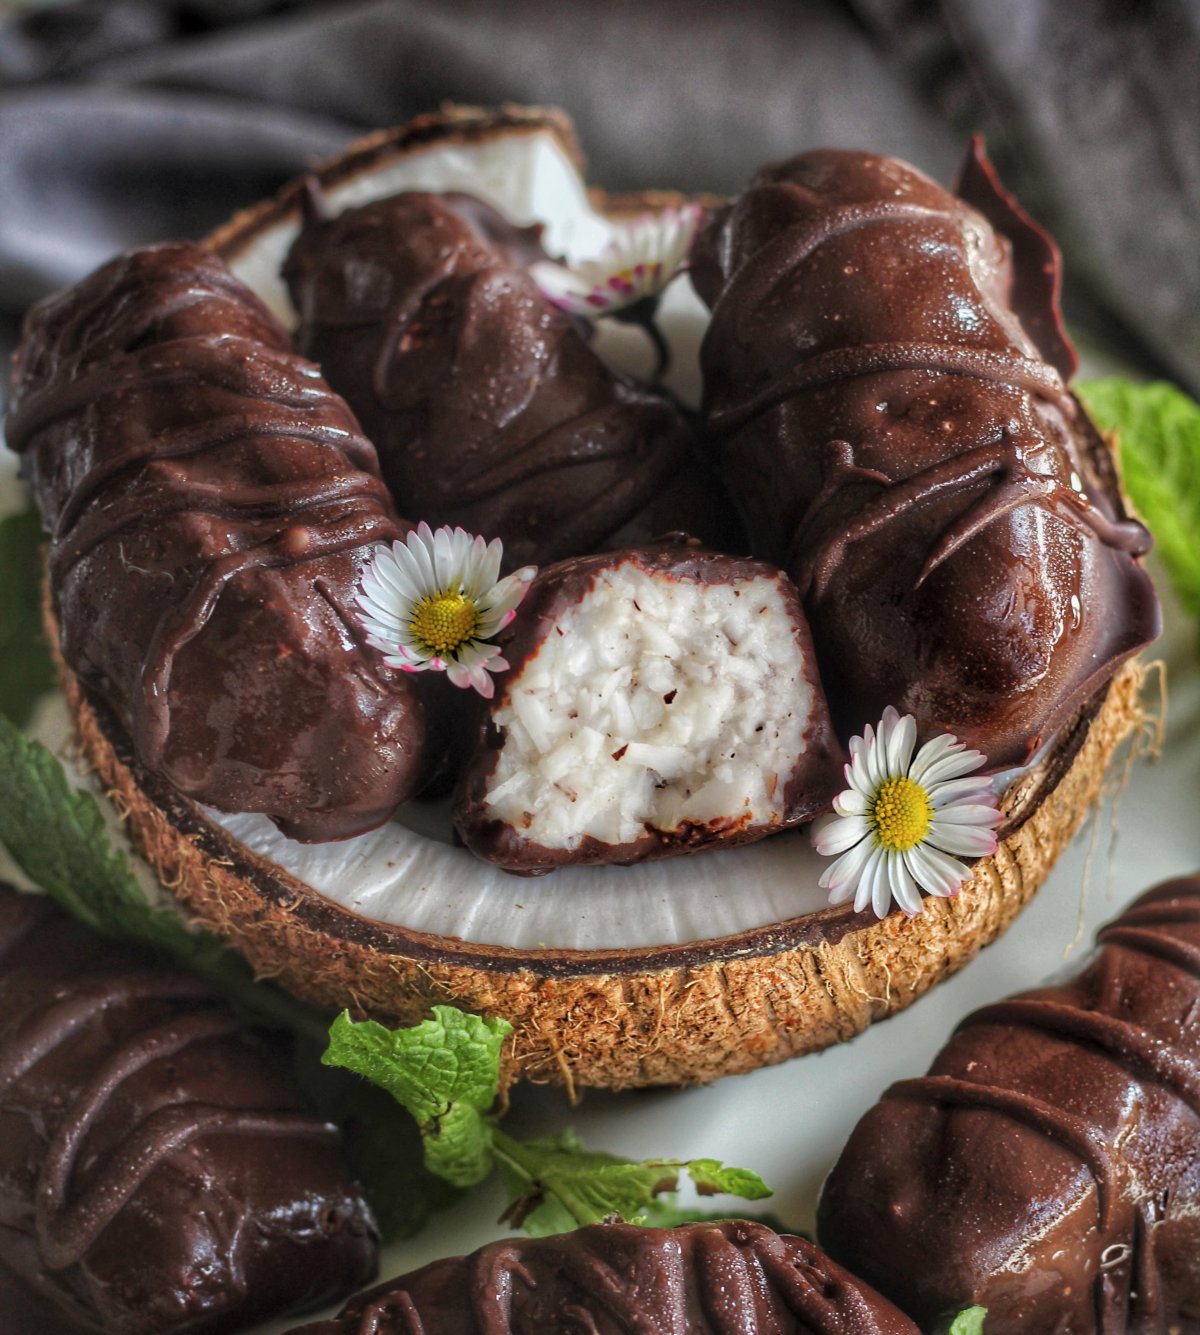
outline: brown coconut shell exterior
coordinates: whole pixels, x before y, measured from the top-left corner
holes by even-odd
[[[392,1022],[415,1024],[437,1002],[507,1019],[514,1027],[507,1078],[614,1089],[704,1083],[829,1046],[906,1007],[997,938],[1030,900],[1098,797],[1118,747],[1141,734],[1146,715],[1139,699],[1145,671],[1136,659],[1124,665],[1097,701],[1062,734],[1049,755],[1005,793],[1001,843],[995,855],[979,860],[956,899],[926,898],[924,913],[911,919],[898,912],[881,921],[841,906],[726,938],[627,951],[514,950],[421,933],[358,917],[240,844],[192,803],[138,765],[124,729],[104,706],[91,699],[60,660],[60,677],[86,756],[124,822],[132,842],[192,916],[243,953],[260,976],[273,978],[302,999]],[[52,644],[58,630],[46,605]]]
[[[415,1023],[437,1002],[505,1018],[515,1026],[506,1068],[507,1078],[614,1089],[704,1083],[829,1046],[904,1008],[999,937],[1033,895],[1099,795],[1117,749],[1142,733],[1146,716],[1139,699],[1145,670],[1131,661],[1061,734],[1047,756],[1006,792],[998,852],[975,863],[972,876],[954,900],[929,898],[918,918],[896,913],[881,921],[843,906],[730,937],[667,947],[619,951],[515,950],[425,934],[356,916],[237,842],[193,803],[138,766],[125,730],[59,660],[59,674],[86,756],[124,822],[133,843],[192,916],[241,951],[257,971],[307,1001],[400,1023]],[[453,107],[361,141],[315,172],[327,187],[443,139],[474,142],[500,134],[551,130],[575,162],[582,159],[568,118],[551,109],[506,107],[497,112]],[[263,230],[298,212],[298,185],[235,217],[207,243],[232,260]],[[657,191],[652,197],[603,201],[614,212],[678,202],[679,197]],[[45,612],[50,642],[57,647],[58,631],[48,597]]]

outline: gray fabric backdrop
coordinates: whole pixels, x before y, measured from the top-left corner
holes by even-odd
[[[1072,313],[1157,370],[1200,388],[1200,0],[746,0],[731,4],[698,0],[369,0],[325,4],[277,0],[88,0],[28,8],[0,24],[0,343],[10,342],[28,301],[82,274],[118,249],[143,241],[198,234],[368,128],[394,123],[449,99],[483,104],[507,100],[559,103],[576,118],[597,182],[614,189],[660,186],[732,192],[760,162],[820,144],[868,147],[902,155],[944,179],[953,171],[968,131],[982,127],[1010,184],[1058,234],[1068,253]]]

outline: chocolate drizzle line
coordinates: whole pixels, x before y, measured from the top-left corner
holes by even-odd
[[[537,1330],[619,1331],[629,1335],[693,1332],[697,1335],[751,1335],[755,1332],[800,1330],[813,1335],[915,1335],[917,1327],[807,1242],[750,1222],[737,1221],[718,1224],[693,1224],[670,1230],[599,1224],[550,1238],[499,1241],[466,1257],[439,1261],[357,1298],[335,1320],[315,1323],[292,1335],[491,1335]]]
[[[160,1162],[205,1134],[273,1134],[336,1137],[336,1128],[308,1114],[251,1112],[187,1103],[157,1110],[137,1128],[80,1199],[66,1203],[79,1148],[123,1081],[153,1062],[172,1056],[195,1042],[235,1033],[239,1027],[236,1017],[224,1010],[197,1012],[143,1032],[118,1049],[82,1091],[59,1126],[43,1160],[36,1189],[38,1237],[44,1263],[49,1270],[62,1270],[78,1262]],[[197,978],[121,973],[66,995],[19,1027],[0,1047],[0,1096],[83,1027],[95,1023],[97,1012],[157,1002],[216,1002],[211,990]]]
[[[167,1335],[176,1330],[234,1329],[303,1303],[337,1296],[370,1277],[375,1252],[371,1220],[337,1156],[337,1128],[303,1109],[270,1057],[245,1043],[245,1028],[211,988],[195,977],[144,966],[137,957],[85,933],[39,897],[20,895],[0,883],[0,1178],[0,1260],[47,1300],[62,1305],[89,1328],[124,1335]]]
[[[944,1075],[933,1075],[894,1083],[885,1093],[884,1098],[920,1100],[945,1106],[995,1112],[1022,1122],[1042,1135],[1063,1145],[1072,1151],[1090,1168],[1097,1187],[1100,1228],[1107,1228],[1111,1222],[1113,1198],[1110,1148],[1100,1134],[1084,1119],[1064,1111],[1045,1100],[1014,1090]]]

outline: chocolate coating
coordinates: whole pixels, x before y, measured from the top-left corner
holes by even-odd
[[[455,826],[467,847],[478,856],[519,874],[534,875],[577,864],[626,864],[752,842],[809,820],[826,810],[841,785],[841,749],[835,737],[803,610],[794,586],[781,571],[765,563],[701,550],[694,540],[677,539],[624,552],[596,554],[560,562],[541,571],[532,584],[510,632],[501,641],[511,670],[504,675],[465,771],[455,811]],[[791,624],[791,633],[803,660],[812,705],[804,733],[805,747],[788,774],[778,776],[784,791],[781,814],[775,823],[751,823],[736,813],[702,824],[689,823],[675,830],[647,829],[643,836],[625,843],[605,843],[587,834],[571,849],[545,847],[512,825],[490,817],[485,800],[504,740],[493,722],[496,709],[505,706],[525,664],[535,657],[548,637],[559,634],[560,619],[592,590],[603,572],[629,565],[657,580],[711,585],[765,579],[776,583]]]
[[[149,248],[113,261],[72,289],[31,310],[15,366],[8,444],[20,453],[51,538],[50,576],[66,662],[129,725],[140,761],[186,794],[225,811],[263,811],[291,836],[308,840],[346,837],[378,825],[422,784],[426,770],[426,717],[410,678],[389,671],[362,640],[351,607],[360,572],[375,543],[403,536],[370,446],[346,405],[329,390],[315,367],[293,355],[286,333],[211,252],[190,243]]]
[[[0,885],[0,1267],[16,1274],[36,1298],[85,1330],[130,1335],[231,1331],[267,1317],[318,1306],[369,1280],[376,1269],[376,1232],[368,1208],[341,1159],[336,1128],[309,1113],[273,1061],[209,987],[190,975],[147,966],[130,953],[93,936],[56,911],[48,901]]]
[[[451,524],[504,541],[506,569],[648,540],[674,528],[707,533],[717,498],[707,493],[695,442],[680,413],[666,399],[635,387],[608,369],[588,346],[574,321],[547,303],[523,266],[533,257],[528,231],[514,228],[484,202],[464,195],[409,192],[347,211],[332,221],[310,214],[285,263],[284,274],[301,317],[297,346],[320,363],[329,383],[349,400],[378,449],[384,476],[401,511],[436,525]]]
[[[1160,627],[1157,597],[1137,558],[1151,545],[1146,531],[1124,514],[1108,451],[1047,356],[1068,373],[1074,360],[1057,312],[1057,251],[1005,195],[980,153],[964,178],[971,192],[1018,235],[1014,246],[960,199],[901,162],[864,152],[814,151],[762,171],[736,201],[712,214],[696,242],[692,280],[714,313],[702,347],[706,424],[720,442],[728,484],[745,511],[757,553],[788,568],[803,594],[839,734],[857,734],[890,704],[915,715],[923,735],[951,731],[998,766],[1023,762]]]
[[[896,1083],[859,1123],[823,1189],[817,1223],[822,1244],[923,1323],[974,1303],[987,1306],[987,1335],[1200,1330],[1200,961],[1200,876],[1160,885],[1099,933],[1099,949],[1086,969],[1061,985],[1032,991],[973,1013],[959,1027],[924,1078]]]
[[[599,1224],[554,1237],[496,1242],[468,1256],[441,1260],[353,1299],[337,1319],[305,1326],[291,1335],[403,1335],[420,1329],[428,1335],[616,1335],[748,1335],[917,1335],[917,1328],[898,1311],[804,1240],[749,1222],[688,1225],[670,1230]]]

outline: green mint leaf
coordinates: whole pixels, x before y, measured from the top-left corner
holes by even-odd
[[[682,1224],[739,1221],[747,1221],[763,1225],[781,1233],[805,1236],[801,1231],[787,1224],[777,1216],[768,1212],[748,1212],[732,1210],[706,1210],[679,1206],[673,1196],[655,1198],[648,1205],[643,1207],[639,1215],[627,1221],[643,1226],[657,1228],[673,1228]]]
[[[728,1194],[749,1200],[763,1199],[773,1194],[760,1177],[752,1171],[735,1167],[727,1168],[719,1161],[711,1159],[695,1159],[684,1164],[700,1195]]]
[[[424,1167],[422,1139],[414,1119],[388,1093],[349,1072],[322,1064],[321,1058],[327,1042],[327,1034],[318,1043],[304,1036],[295,1043],[293,1073],[304,1093],[323,1115],[340,1125],[343,1136],[343,1151],[357,1179],[361,1182],[385,1240],[391,1242],[415,1236],[434,1213],[456,1203],[462,1192]]]
[[[434,1006],[433,1018],[408,1029],[390,1030],[373,1021],[354,1022],[346,1012],[333,1022],[323,1063],[362,1074],[388,1092],[411,1113],[422,1133],[425,1167],[453,1185],[466,1188],[483,1180],[492,1171],[492,1127],[485,1114],[495,1101],[499,1088],[502,1047],[512,1028],[504,1019],[476,1017],[448,1006]]]
[[[974,1306],[959,1313],[949,1327],[948,1335],[984,1335],[984,1319],[987,1312],[986,1308],[979,1306]]]
[[[754,1200],[772,1194],[758,1176],[742,1169],[726,1169],[716,1160],[683,1161],[671,1159],[634,1161],[604,1152],[586,1150],[571,1131],[552,1138],[520,1142],[496,1130],[492,1144],[511,1203],[504,1218],[535,1237],[612,1219],[635,1220],[642,1218],[659,1194],[676,1190],[680,1171],[686,1171],[703,1191],[742,1195]]]
[[[1157,549],[1187,612],[1200,619],[1200,404],[1169,383],[1134,384],[1116,377],[1078,383],[1076,390],[1091,416],[1104,431],[1117,433],[1123,481],[1132,502],[1155,537]]]
[[[54,687],[54,671],[52,661],[43,637],[41,621],[41,570],[40,549],[42,535],[39,518],[32,507],[0,520],[0,692],[0,712],[20,727],[28,722],[40,697]]]
[[[0,716],[0,840],[18,866],[71,916],[102,936],[141,947],[145,951],[200,974],[229,996],[233,1003],[262,1022],[323,1034],[326,1021],[315,1011],[293,1000],[273,985],[255,982],[249,965],[211,933],[190,927],[176,912],[150,904],[122,852],[112,846],[99,806],[89,793],[72,787],[61,764],[42,744],[26,739],[8,719]]]

